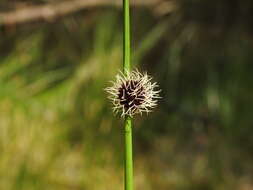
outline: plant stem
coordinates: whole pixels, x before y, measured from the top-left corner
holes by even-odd
[[[132,122],[130,117],[128,115],[125,119],[125,190],[133,190],[133,167],[132,150]]]
[[[131,117],[127,116],[126,115],[124,123],[125,133],[125,190],[133,190],[133,169],[132,148],[132,121]],[[127,75],[130,71],[130,21],[129,4],[129,0],[123,0],[123,13],[124,17],[123,22],[123,73]]]
[[[124,17],[123,22],[123,68],[124,74],[128,74],[128,73],[130,70],[130,22],[129,5],[129,0],[123,0],[123,13]]]

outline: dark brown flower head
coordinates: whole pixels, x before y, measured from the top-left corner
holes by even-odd
[[[157,104],[157,99],[160,98],[159,95],[160,90],[154,90],[159,85],[150,82],[152,78],[146,74],[141,74],[137,69],[125,75],[121,73],[116,76],[116,80],[111,87],[106,88],[106,91],[110,94],[109,99],[111,99],[114,106],[114,112],[121,112],[121,116],[127,115],[132,116],[135,114],[145,112],[150,112],[152,108],[154,108]]]

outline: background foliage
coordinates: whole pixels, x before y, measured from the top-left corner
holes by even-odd
[[[136,189],[183,190],[233,189],[246,190],[253,190],[252,177],[253,170],[252,159],[253,155],[252,120],[253,95],[252,32],[252,1],[226,0],[176,0],[172,1],[159,1],[156,6],[133,6],[132,11],[132,28],[133,62],[134,66],[150,73],[162,88],[162,99],[158,108],[148,116],[136,117],[134,125],[135,183]],[[123,189],[123,142],[122,121],[113,116],[103,88],[107,86],[121,67],[122,57],[122,13],[120,7],[111,5],[88,8],[50,20],[39,20],[17,24],[2,23],[0,31],[0,125],[0,189],[6,190],[53,189],[106,189],[113,190]],[[53,2],[57,3],[63,1],[1,1],[0,6],[1,13],[32,5],[42,5]]]

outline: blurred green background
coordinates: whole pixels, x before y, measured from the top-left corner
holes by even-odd
[[[114,76],[122,66],[122,11],[119,0],[102,0],[96,1],[84,0],[74,0],[69,4],[70,0],[18,0],[12,1],[2,0],[0,6],[0,190],[123,190],[123,136],[122,119],[113,115],[110,104],[103,89],[109,85]],[[131,10],[132,64],[142,71],[148,71],[160,85],[163,98],[152,114],[136,117],[134,123],[134,149],[135,189],[178,190],[253,190],[253,97],[253,2],[249,0],[148,0],[132,0],[133,5]],[[75,2],[78,6],[67,12],[66,7],[70,8]]]

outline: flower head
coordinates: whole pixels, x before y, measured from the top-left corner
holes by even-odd
[[[116,113],[120,112],[122,116],[128,115],[132,117],[133,115],[144,112],[149,113],[157,104],[157,99],[160,98],[159,94],[160,90],[155,90],[158,86],[156,82],[154,83],[151,82],[151,77],[146,73],[142,74],[137,70],[129,72],[125,75],[122,73],[116,75],[116,81],[114,81],[112,86],[105,89],[109,94],[109,98],[112,102],[114,106],[113,109]]]

